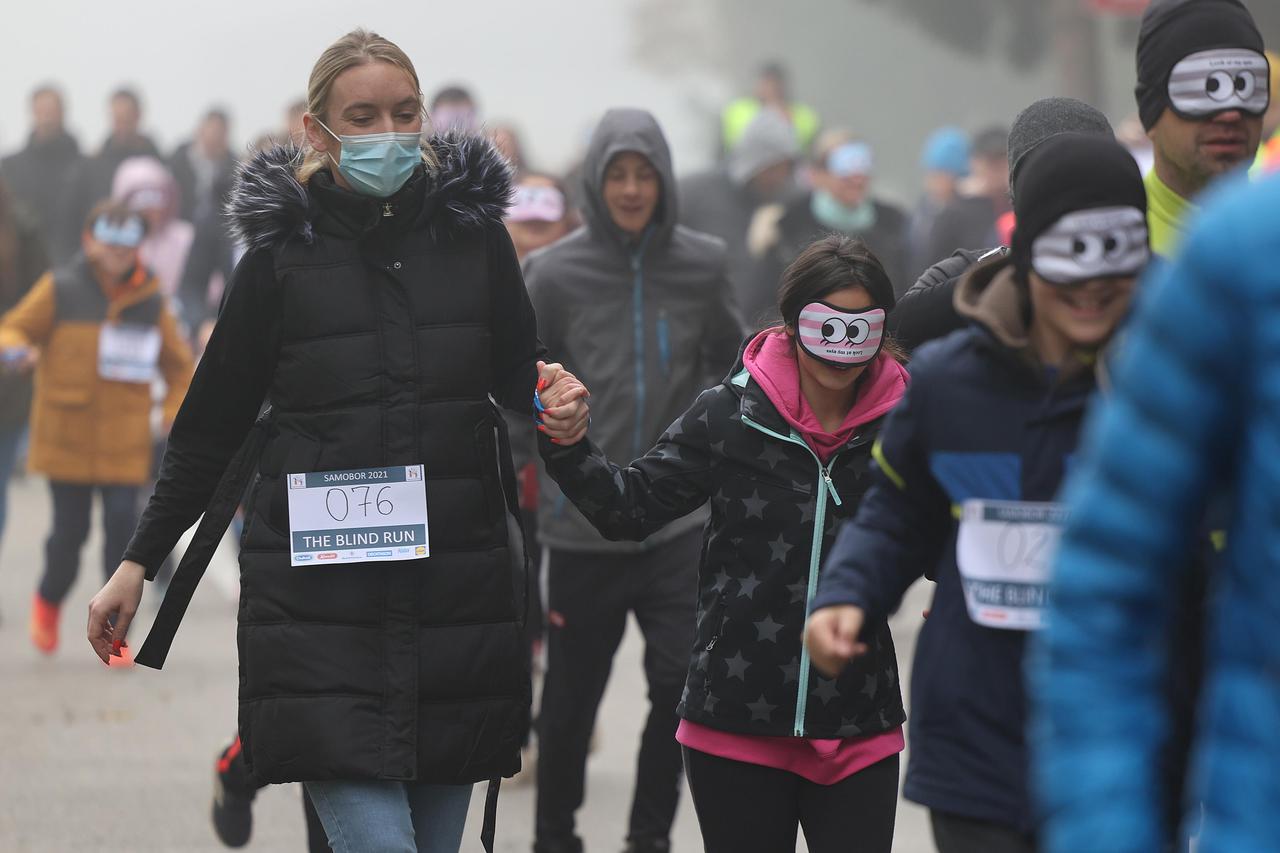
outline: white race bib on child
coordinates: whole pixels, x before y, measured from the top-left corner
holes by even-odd
[[[150,384],[156,377],[162,342],[160,330],[157,326],[108,323],[100,328],[99,343],[98,372],[102,379],[113,381],[142,384]]]

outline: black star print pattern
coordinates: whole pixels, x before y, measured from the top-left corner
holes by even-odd
[[[697,631],[691,650],[685,696],[677,711],[689,720],[730,731],[781,736],[793,735],[799,685],[802,629],[805,620],[819,475],[816,459],[807,448],[760,432],[747,419],[786,437],[791,430],[753,381],[745,389],[725,384],[705,394],[661,439],[655,449],[624,469],[611,464],[590,441],[566,448],[542,447],[548,470],[566,495],[607,537],[639,540],[708,502],[711,512],[699,576]],[[904,721],[893,644],[885,624],[868,628],[871,652],[851,664],[836,680],[823,679],[811,669],[805,724],[806,735],[835,738],[883,731]],[[853,444],[839,453],[830,470],[841,504],[828,500],[819,558],[830,548],[841,522],[853,516],[864,488],[876,426],[870,424]]]

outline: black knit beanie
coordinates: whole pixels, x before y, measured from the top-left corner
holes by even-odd
[[[1025,284],[1032,265],[1032,247],[1038,237],[1069,213],[1106,208],[1133,208],[1140,212],[1142,241],[1145,245],[1146,194],[1141,173],[1132,155],[1119,142],[1099,135],[1065,134],[1050,138],[1028,155],[1021,169],[1019,191],[1015,199],[1016,229],[1013,236],[1011,254],[1018,281]]]
[[[1154,0],[1143,15],[1137,45],[1137,84],[1135,91],[1141,121],[1145,129],[1153,127],[1169,104],[1168,85],[1170,72],[1177,63],[1196,52],[1222,48],[1237,48],[1264,52],[1263,39],[1250,13],[1240,0]]]

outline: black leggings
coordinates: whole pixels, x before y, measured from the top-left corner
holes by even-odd
[[[683,750],[684,764],[707,853],[791,853],[796,847],[798,828],[803,830],[810,853],[885,853],[891,852],[897,802],[899,757],[895,754],[833,785],[820,785],[787,771],[725,759],[687,748]]]

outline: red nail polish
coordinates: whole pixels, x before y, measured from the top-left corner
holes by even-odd
[[[557,445],[561,444],[560,440],[551,437],[550,441],[554,444],[558,444]]]
[[[544,379],[539,379],[536,390],[540,392],[546,389],[547,385],[547,381]]]
[[[119,639],[113,641],[112,649],[112,653],[117,656],[119,656],[123,641]]]

